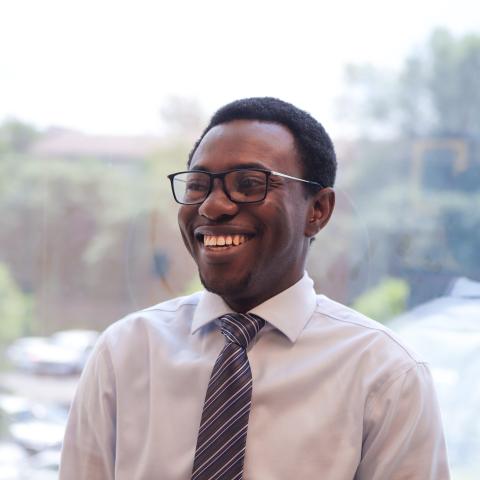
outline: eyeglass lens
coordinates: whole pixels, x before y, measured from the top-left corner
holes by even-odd
[[[260,201],[265,198],[267,187],[267,172],[245,169],[226,173],[223,177],[224,186],[231,200],[240,203],[247,203]],[[173,185],[175,197],[180,203],[191,204],[200,203],[206,199],[210,190],[210,184],[213,180],[209,173],[192,171],[180,173],[174,176]]]

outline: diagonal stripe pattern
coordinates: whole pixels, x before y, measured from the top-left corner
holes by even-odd
[[[219,355],[213,369],[206,394],[197,443],[192,475],[192,480],[238,480],[242,479],[246,440],[252,393],[252,377],[246,349],[256,335],[265,324],[264,320],[253,314],[235,314],[220,316],[222,333],[226,339],[226,343]]]

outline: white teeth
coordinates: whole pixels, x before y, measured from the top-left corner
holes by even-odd
[[[230,246],[232,245],[237,246],[243,243],[247,240],[247,236],[238,234],[233,235],[217,235],[217,236],[205,234],[203,237],[203,241],[205,246],[215,247],[216,246]]]

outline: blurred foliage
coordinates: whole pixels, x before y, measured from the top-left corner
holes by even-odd
[[[0,128],[0,154],[7,152],[18,152],[20,153],[26,151],[30,145],[39,137],[39,132],[33,127],[20,121],[13,119],[7,119]]]
[[[346,70],[347,90],[342,100],[344,118],[358,125],[361,134],[350,150],[339,185],[347,191],[368,233],[369,284],[377,285],[388,275],[400,276],[415,286],[416,302],[442,294],[441,287],[417,280],[432,275],[444,278],[464,275],[480,280],[480,256],[477,249],[480,244],[480,209],[476,208],[480,199],[480,92],[478,85],[480,74],[480,33],[455,37],[443,29],[436,29],[428,40],[407,58],[398,72],[383,70],[371,65],[349,65]],[[350,292],[356,297],[357,291]]]
[[[12,277],[5,264],[0,263],[0,346],[20,336],[30,334],[32,326],[32,301],[31,296],[22,292]]]
[[[188,138],[174,137],[174,140],[169,142],[162,150],[154,153],[147,161],[148,176],[147,180],[151,194],[150,200],[156,211],[164,213],[171,222],[176,226],[177,222],[176,217],[176,209],[171,209],[176,205],[172,198],[170,183],[167,177],[168,174],[187,169],[187,163],[188,153],[192,145]]]
[[[2,166],[0,172],[0,212],[4,226],[12,231],[26,227],[25,220],[30,217],[39,231],[44,231],[49,226],[52,232],[62,232],[74,217],[78,222],[77,227],[79,236],[89,236],[88,246],[84,251],[85,259],[94,262],[111,246],[112,234],[116,226],[123,223],[147,204],[146,197],[148,193],[137,182],[133,182],[128,172],[123,172],[97,160],[85,158],[80,161],[66,161],[59,159],[42,159],[34,158],[24,155],[12,154],[3,156],[0,162]],[[65,241],[69,236],[63,236]]]
[[[43,222],[52,223],[54,231],[61,231],[61,223],[72,214],[82,215],[95,231],[85,255],[95,262],[111,244],[110,237],[115,227],[145,212],[156,209],[167,215],[170,220],[176,222],[176,216],[171,208],[169,183],[165,176],[176,169],[185,167],[188,148],[185,142],[174,140],[144,159],[138,159],[126,166],[116,166],[99,158],[80,158],[76,159],[54,158],[39,158],[33,155],[21,153],[16,149],[9,149],[0,155],[0,210],[3,226],[13,228],[16,223],[22,223],[27,212],[35,213],[35,217]],[[12,126],[8,123],[0,126],[0,138],[5,130],[9,131]],[[27,131],[34,130],[25,125],[22,129]]]
[[[383,280],[376,286],[368,290],[356,298],[353,303],[353,308],[367,316],[381,322],[387,321],[393,317],[405,311],[409,294],[409,285],[405,280],[391,277]]]
[[[101,329],[114,319],[130,310],[132,301],[139,308],[158,299],[158,295],[172,295],[171,288],[178,293],[193,274],[175,252],[184,247],[173,239],[177,230],[176,205],[171,198],[167,174],[185,168],[188,152],[195,132],[191,131],[193,119],[181,130],[182,121],[178,121],[168,140],[156,139],[158,147],[149,154],[139,157],[113,159],[100,153],[94,157],[35,153],[35,142],[48,137],[49,132],[40,132],[28,125],[17,121],[9,120],[0,125],[0,259],[16,277],[19,293],[26,292],[36,299],[33,315],[40,330],[34,333],[45,333],[61,326],[75,325]],[[159,285],[154,268],[154,253],[159,251],[168,257],[169,288]],[[91,318],[88,308],[96,303],[105,307],[104,319]],[[68,302],[76,302],[66,316],[64,304]],[[2,321],[6,329],[10,322],[3,316]],[[173,105],[168,114],[174,116]]]
[[[370,64],[351,64],[346,69],[347,92],[339,101],[339,112],[342,117],[357,122],[364,134],[370,134],[380,131],[390,134],[395,133],[408,137],[422,135],[469,135],[478,136],[480,132],[480,90],[478,86],[480,67],[480,34],[470,34],[457,38],[444,29],[437,29],[431,35],[425,45],[421,46],[407,58],[399,72],[377,68]]]

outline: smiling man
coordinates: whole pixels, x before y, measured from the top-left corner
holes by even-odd
[[[186,171],[170,174],[173,196],[180,205],[178,217],[183,241],[196,263],[205,291],[156,305],[117,322],[104,333],[83,374],[69,418],[63,449],[60,479],[64,480],[155,479],[170,480],[238,479],[419,480],[449,479],[441,422],[428,368],[385,327],[315,292],[304,265],[312,239],[327,224],[334,207],[335,154],[330,138],[317,120],[292,105],[273,98],[253,98],[230,103],[217,112],[192,150]]]
[[[283,125],[249,120],[234,120],[211,128],[195,150],[190,163],[190,172],[186,172],[186,182],[199,182],[210,186],[210,177],[202,172],[225,172],[223,183],[219,177],[212,182],[211,189],[204,188],[201,193],[209,193],[201,204],[183,205],[179,213],[179,224],[185,244],[198,265],[200,277],[206,289],[219,295],[237,312],[246,312],[293,285],[302,278],[310,240],[326,224],[333,210],[334,194],[331,188],[320,189],[314,196],[306,191],[306,185],[318,185],[301,181],[304,173],[292,133]],[[239,202],[230,197],[239,194]],[[178,175],[171,177],[175,186]]]

